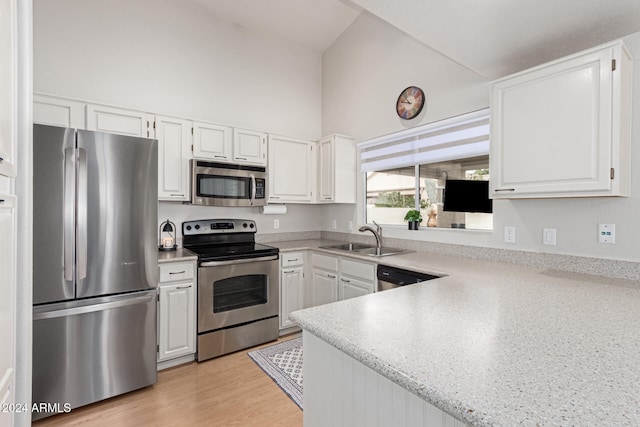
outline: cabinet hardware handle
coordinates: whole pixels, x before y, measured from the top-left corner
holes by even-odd
[[[327,276],[330,278],[337,278],[335,277],[337,276],[333,275],[328,274]]]
[[[221,158],[225,159],[228,157],[226,156],[216,155],[213,157],[217,158]]]
[[[494,192],[506,192],[515,191],[515,188],[509,188],[505,189],[495,189]]]
[[[177,274],[183,274],[187,272],[184,269],[183,271],[177,272],[171,272],[168,274],[172,275]]]
[[[270,198],[274,199],[278,199],[281,197],[277,196],[270,196]]]
[[[292,273],[296,270],[291,270],[289,271],[283,271],[283,273],[287,274],[288,273]]]
[[[180,194],[172,193],[169,195],[172,197],[184,197],[184,194]]]
[[[4,203],[5,201],[5,199],[0,199],[0,203]]]
[[[4,160],[4,158],[2,157],[0,157],[0,162],[1,164]]]
[[[236,157],[236,159],[241,160],[246,160],[244,161],[248,160],[246,158]]]
[[[187,285],[185,286],[179,286],[175,288],[177,289],[186,289],[191,288],[192,285]]]
[[[346,283],[350,283],[350,280],[349,280],[342,278],[341,277],[341,281]]]
[[[330,197],[324,197],[325,200],[329,200],[332,198]]]
[[[290,259],[289,262],[293,262],[298,261],[298,259]]]

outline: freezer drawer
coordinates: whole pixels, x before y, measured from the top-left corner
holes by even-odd
[[[58,403],[61,408],[67,403],[74,408],[150,385],[156,383],[156,348],[157,344],[156,321],[156,290],[34,307],[33,338],[33,403]],[[35,412],[32,419],[43,418],[53,414]]]

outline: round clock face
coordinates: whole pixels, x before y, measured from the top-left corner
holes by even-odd
[[[424,92],[419,87],[411,86],[402,91],[402,92],[398,98],[396,105],[396,112],[400,118],[408,120],[414,118],[422,111],[425,101]]]

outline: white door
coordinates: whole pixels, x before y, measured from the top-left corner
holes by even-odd
[[[281,294],[280,327],[281,329],[296,326],[289,318],[289,314],[294,311],[299,310],[303,308],[303,275],[304,267],[296,267],[294,268],[287,268],[283,269],[281,277]]]
[[[267,160],[266,156],[267,150],[267,135],[266,133],[234,128],[233,137],[233,157],[236,162],[263,165],[267,165]]]
[[[157,116],[155,121],[156,131],[155,137],[158,141],[158,200],[172,200],[185,201],[189,200],[189,151],[191,144],[191,122],[186,120],[161,116]]]
[[[34,94],[33,115],[33,122],[40,124],[80,129],[86,129],[85,116],[85,104],[82,102],[55,97],[43,95]]]
[[[313,301],[313,305],[316,306],[325,304],[337,301],[337,292],[338,282],[337,275],[333,273],[330,273],[320,270],[314,268],[312,271]]]
[[[605,191],[611,188],[612,100],[612,70],[613,48],[598,51],[561,61],[499,81],[494,85],[492,94],[491,163],[492,193],[494,197],[513,197],[544,194],[577,195],[586,191]]]
[[[171,285],[162,285],[158,288],[160,293],[159,302],[159,344],[158,361],[161,361],[193,353],[195,352],[195,315],[194,311],[195,303],[195,288],[194,283],[182,283]]]
[[[373,293],[373,284],[365,282],[355,279],[351,278],[341,277],[339,283],[339,300],[343,300],[357,297]]]
[[[334,168],[335,166],[333,158],[334,142],[332,137],[319,140],[318,147],[318,201],[325,202],[329,202],[333,200],[334,196]]]
[[[233,128],[225,126],[201,122],[193,122],[193,158],[217,161],[223,161],[225,162],[232,161],[233,135]]]
[[[87,121],[86,125],[88,130],[119,134],[137,137],[153,138],[153,130],[151,127],[153,116],[148,113],[98,105],[88,104],[86,117]]]
[[[269,135],[269,151],[268,155],[269,175],[269,201],[278,202],[311,202],[314,183],[314,163],[313,148],[314,144],[312,141]]]

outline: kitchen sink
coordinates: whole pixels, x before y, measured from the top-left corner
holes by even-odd
[[[332,249],[348,251],[350,252],[355,251],[359,251],[369,249],[373,249],[375,252],[375,246],[371,245],[356,243],[347,243],[343,244],[339,244],[320,247],[320,248],[325,249]]]
[[[386,247],[382,247],[379,254],[375,245],[371,245],[356,243],[346,243],[344,244],[339,244],[319,247],[322,249],[330,249],[339,250],[358,253],[363,255],[367,255],[377,257],[394,255],[402,253],[411,252],[406,250],[396,248]]]
[[[376,246],[372,248],[360,250],[359,253],[364,254],[371,256],[378,257],[394,255],[403,253],[410,252],[410,251],[397,248],[386,247],[382,247],[378,253]]]

